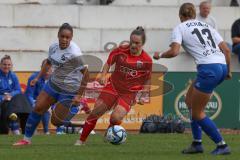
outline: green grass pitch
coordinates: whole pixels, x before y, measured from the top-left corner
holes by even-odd
[[[183,155],[179,152],[191,142],[191,134],[132,134],[128,135],[126,143],[121,145],[114,145],[103,142],[103,139],[101,135],[94,135],[89,137],[89,140],[86,146],[73,146],[73,142],[79,137],[76,133],[75,135],[39,135],[33,137],[33,143],[31,146],[19,147],[13,147],[11,144],[22,137],[16,136],[0,136],[0,160],[77,160],[81,159],[86,160],[142,160],[140,159],[149,160],[157,159],[155,160],[236,160],[240,159],[240,135],[224,135],[224,137],[232,149],[232,154],[227,156],[212,156],[210,153],[215,147],[212,141],[211,141],[204,135],[203,143],[205,151],[203,154],[191,155]]]

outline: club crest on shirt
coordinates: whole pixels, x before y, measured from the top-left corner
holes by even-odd
[[[136,64],[138,69],[143,67],[143,62],[138,60]]]
[[[62,55],[61,60],[63,61],[67,60],[66,59],[65,55]]]

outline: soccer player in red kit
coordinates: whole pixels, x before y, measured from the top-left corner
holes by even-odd
[[[150,80],[152,68],[152,60],[148,54],[143,50],[143,46],[146,38],[144,29],[142,27],[138,27],[134,30],[133,30],[130,36],[130,44],[128,45],[120,46],[112,51],[109,56],[107,61],[104,66],[101,76],[99,80],[101,84],[105,85],[96,101],[94,108],[86,120],[80,139],[76,141],[75,145],[81,145],[85,144],[85,142],[90,132],[94,129],[98,119],[106,112],[113,109],[110,119],[110,123],[109,127],[113,125],[120,125],[123,119],[127,114],[130,110],[132,106],[136,103],[136,96],[138,92],[141,92],[141,95],[139,99],[139,103],[143,104],[141,97],[144,97],[146,93],[150,88]],[[107,78],[107,74],[109,70],[112,65],[115,65],[115,68],[109,79]]]

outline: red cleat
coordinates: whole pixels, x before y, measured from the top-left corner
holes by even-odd
[[[17,142],[12,145],[14,146],[21,146],[30,145],[31,143],[32,142],[22,139]]]

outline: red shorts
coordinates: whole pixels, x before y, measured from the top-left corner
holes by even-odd
[[[109,108],[110,109],[118,105],[122,106],[127,112],[129,112],[131,108],[136,102],[135,97],[136,99],[136,94],[135,92],[125,93],[121,93],[114,89],[114,88],[111,83],[108,83],[102,90],[98,98],[98,99],[102,99]]]

